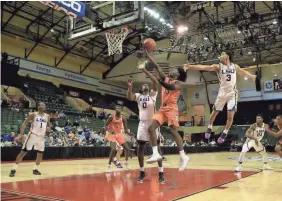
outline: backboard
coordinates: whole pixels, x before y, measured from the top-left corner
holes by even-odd
[[[143,10],[144,6],[144,2],[138,1],[92,1],[86,3],[85,17],[81,18],[74,18],[70,17],[68,24],[68,40],[79,40],[88,38],[92,37],[96,35],[100,35],[107,31],[122,27],[126,25],[141,25],[144,18],[144,12]]]

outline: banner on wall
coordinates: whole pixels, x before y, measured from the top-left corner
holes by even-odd
[[[54,9],[55,10],[65,13],[65,14],[70,16],[74,18],[80,17],[84,17],[85,16],[85,12],[86,4],[82,2],[78,1],[40,1],[41,3]]]
[[[101,82],[96,78],[91,77],[83,75],[66,70],[64,70],[46,65],[39,63],[23,59],[20,59],[20,71],[24,71],[38,74],[53,77],[60,78],[68,81],[75,82],[86,85],[94,87],[99,90],[103,92],[109,93],[113,95],[116,95],[121,97],[125,97],[127,92],[127,90],[123,88],[114,85]]]
[[[274,89],[273,80],[267,80],[269,81],[265,81],[264,84],[264,91],[273,91]]]

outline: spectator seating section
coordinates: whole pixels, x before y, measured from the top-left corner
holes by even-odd
[[[18,133],[19,129],[25,118],[25,116],[24,112],[20,110],[19,112],[11,110],[7,108],[1,108],[1,134],[11,134],[9,133],[14,132]],[[29,129],[29,125],[26,129],[27,132]]]
[[[107,109],[115,109],[115,104],[117,100],[122,101],[123,101],[124,105],[125,106],[136,114],[140,113],[139,112],[138,110],[137,103],[134,101],[130,101],[125,98],[113,96],[111,95],[102,95],[98,92],[81,89],[64,85],[60,85],[60,88],[70,95],[74,92],[78,95],[77,97],[78,99],[78,97],[82,99],[86,102],[94,107],[102,108]]]
[[[41,102],[45,102],[48,111],[53,111],[51,112],[58,111],[58,112],[62,111],[66,113],[77,113],[77,111],[73,108],[65,103],[64,98],[63,92],[52,83],[51,82],[43,81],[25,77],[22,77],[22,80],[24,88],[24,92],[31,97],[38,103]]]

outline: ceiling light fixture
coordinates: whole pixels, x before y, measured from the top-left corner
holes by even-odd
[[[177,28],[177,32],[179,33],[183,33],[188,30],[188,27],[186,26],[182,26],[182,25],[178,27]]]

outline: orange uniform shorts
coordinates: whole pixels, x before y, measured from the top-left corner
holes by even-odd
[[[161,106],[159,110],[154,114],[153,119],[159,122],[160,126],[161,125],[166,121],[168,121],[168,126],[174,125],[174,126],[178,127],[179,125],[179,119],[178,114],[179,114],[178,110],[172,107],[166,106]]]
[[[111,142],[119,142],[117,143],[121,145],[124,144],[126,141],[125,136],[126,135],[122,133],[112,134],[108,132],[107,131],[105,138],[107,140]]]

